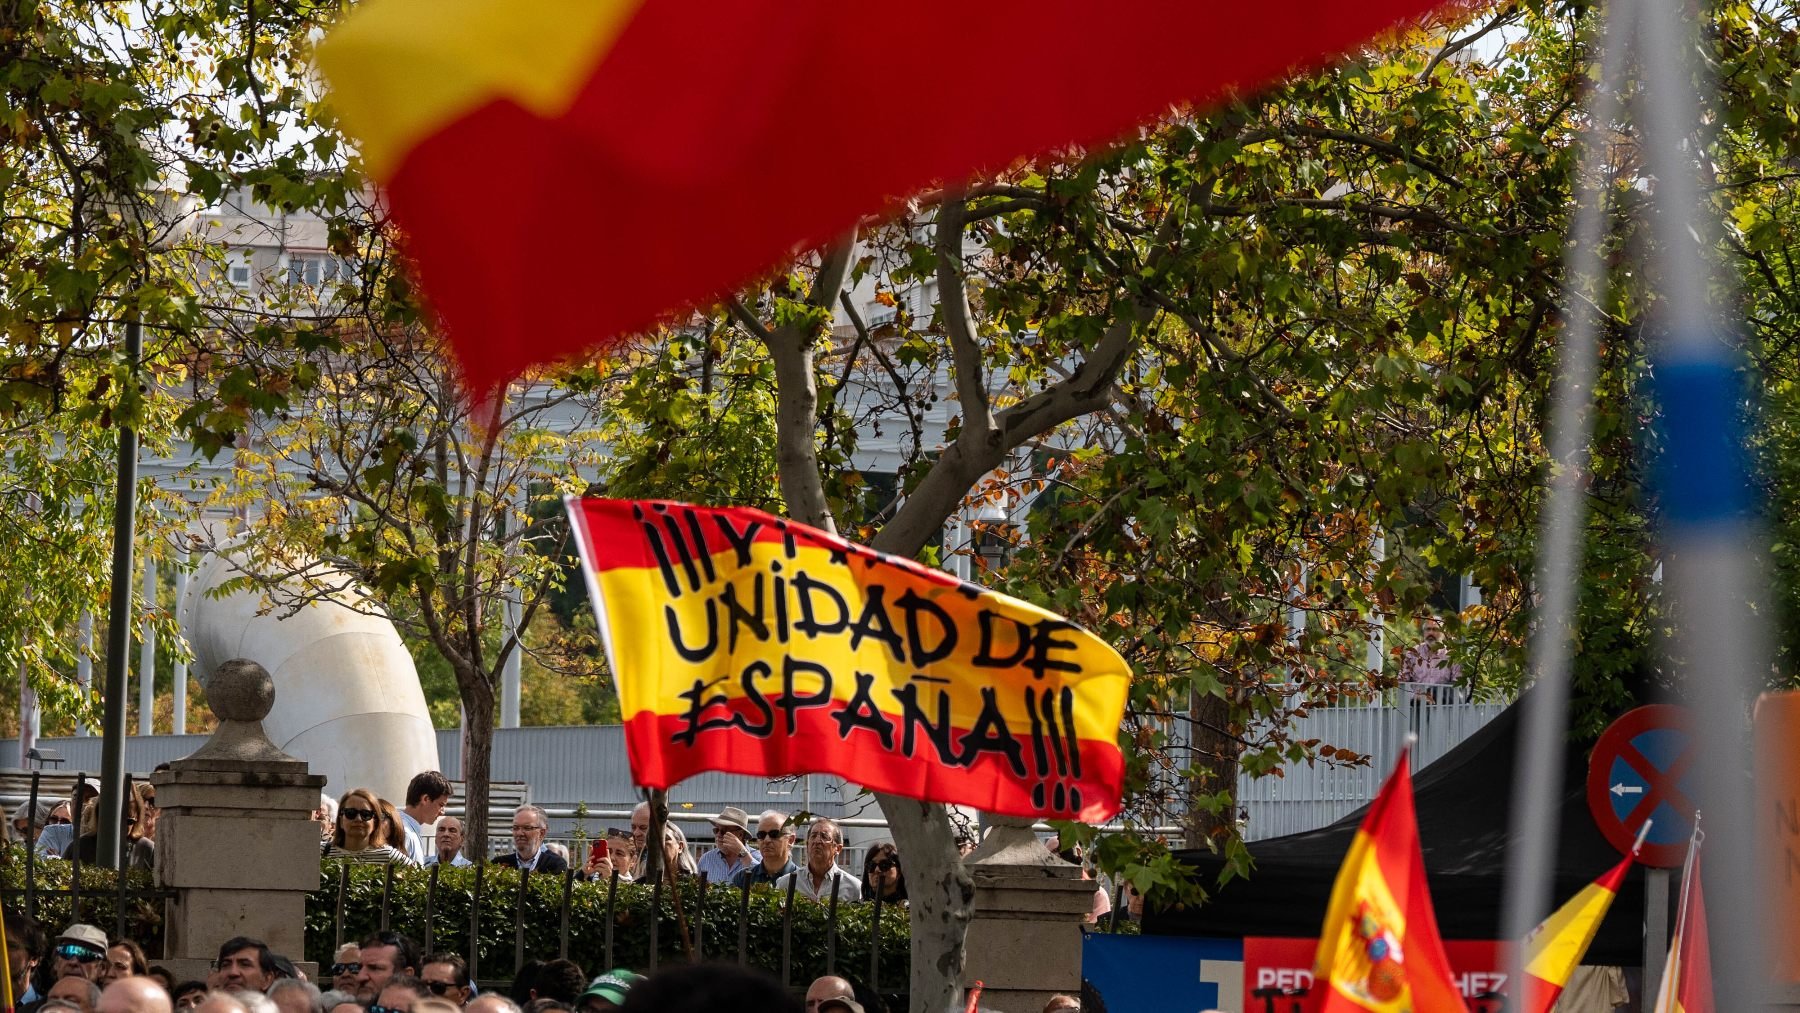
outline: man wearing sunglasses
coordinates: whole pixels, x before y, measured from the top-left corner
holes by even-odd
[[[732,881],[733,886],[741,889],[747,885],[772,885],[783,876],[795,872],[799,868],[790,858],[795,835],[788,823],[788,815],[774,810],[767,810],[760,816],[754,844],[760,850],[761,860],[735,875]]]
[[[57,938],[52,953],[56,978],[72,976],[83,977],[96,982],[104,972],[108,941],[105,933],[93,925],[79,923],[68,926]]]
[[[420,978],[433,995],[453,1003],[460,1007],[469,1001],[472,991],[467,965],[460,955],[449,953],[435,953],[425,957],[423,966],[420,971]]]
[[[381,989],[376,1002],[369,1007],[369,1013],[410,1013],[415,1003],[430,996],[431,992],[421,979],[408,975],[396,975]]]

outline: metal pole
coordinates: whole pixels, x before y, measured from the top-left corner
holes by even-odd
[[[104,866],[116,864],[121,830],[125,765],[123,752],[126,729],[127,673],[131,618],[137,463],[137,434],[133,426],[121,424],[119,431],[111,584],[103,720],[103,738],[97,856]],[[136,320],[126,324],[126,355],[131,381],[134,385],[142,347],[141,325]]]
[[[94,638],[94,618],[92,613],[84,610],[81,614],[78,627],[78,649],[76,669],[76,681],[82,697],[86,698],[92,687],[92,662]],[[91,732],[86,724],[78,721],[75,725],[74,732],[75,737],[87,737]]]
[[[156,632],[147,614],[142,626],[138,671],[138,708],[137,734],[146,736],[154,734],[154,721]],[[148,610],[154,610],[157,603],[157,568],[153,560],[146,559],[143,569],[142,596]]]
[[[188,665],[177,651],[175,658],[172,682],[172,735],[186,735]],[[185,546],[177,550],[175,561],[175,608],[180,609],[187,590],[189,553]]]
[[[1669,896],[1672,874],[1669,869],[1645,867],[1645,913],[1643,967],[1643,989],[1647,1004],[1663,976],[1669,945]]]

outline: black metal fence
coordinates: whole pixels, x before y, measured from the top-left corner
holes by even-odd
[[[0,874],[0,900],[44,924],[60,926],[83,921],[111,927],[113,937],[134,939],[150,953],[161,953],[163,901],[174,892],[156,887],[150,870],[128,870],[131,841],[123,833],[117,870],[96,866],[92,860],[84,861],[81,847],[72,848],[69,860],[43,860],[34,845],[40,828],[37,818],[42,785],[40,772],[33,770],[26,807],[27,829],[24,847],[9,851],[4,874]],[[79,800],[90,780],[86,774],[77,774],[75,791],[69,800],[73,828],[72,841],[80,844]],[[128,798],[133,786],[128,775],[125,790]]]
[[[327,861],[322,888],[308,906],[308,957],[328,965],[338,946],[387,928],[405,933],[428,950],[447,950],[463,955],[476,979],[492,984],[506,983],[528,960],[572,959],[591,974],[621,966],[649,972],[666,963],[723,960],[762,969],[800,988],[820,974],[836,974],[855,980],[874,993],[901,997],[907,987],[910,964],[907,913],[904,907],[880,902],[812,901],[797,894],[792,880],[784,893],[767,887],[735,888],[691,876],[674,883],[587,882],[574,871],[536,875],[498,866],[402,868]]]

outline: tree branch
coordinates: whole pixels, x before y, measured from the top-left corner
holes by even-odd
[[[939,320],[943,325],[952,353],[958,399],[962,407],[962,425],[957,441],[985,442],[994,425],[986,387],[981,349],[970,318],[965,276],[961,270],[964,204],[961,197],[949,197],[939,205],[934,240],[937,255],[936,276],[938,283]]]

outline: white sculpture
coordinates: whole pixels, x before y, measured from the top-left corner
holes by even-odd
[[[179,622],[194,653],[195,672],[203,688],[218,665],[233,658],[246,658],[264,666],[275,681],[275,704],[262,725],[270,741],[286,753],[308,762],[311,772],[328,777],[326,792],[335,796],[353,787],[368,787],[400,806],[410,777],[422,771],[440,769],[436,738],[413,661],[391,621],[366,601],[352,608],[352,592],[306,605],[293,615],[277,600],[265,615],[265,596],[255,589],[241,589],[219,598],[209,594],[240,573],[229,555],[210,554],[200,562],[179,605]]]

